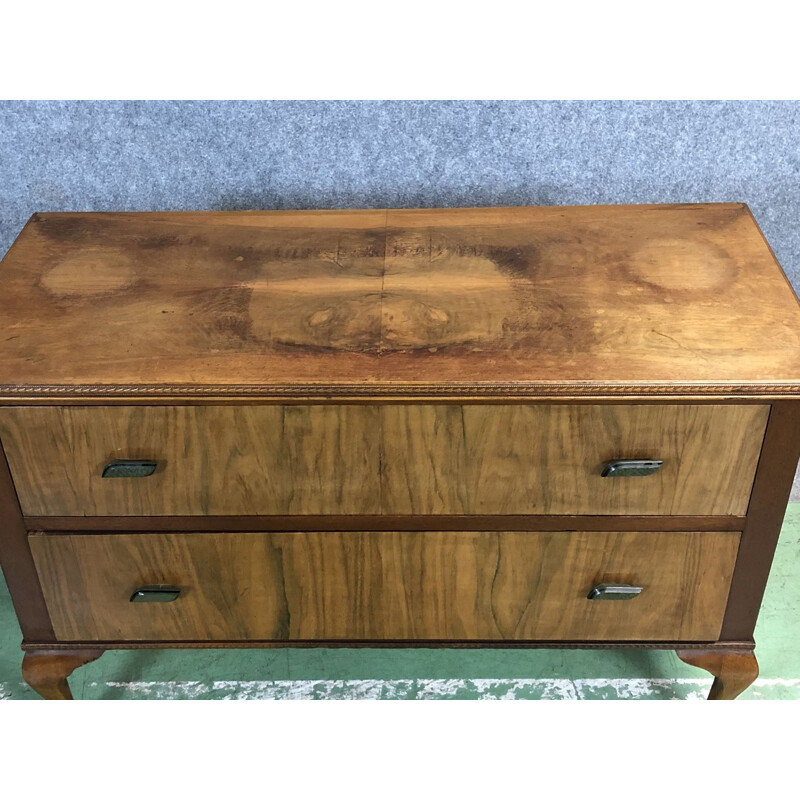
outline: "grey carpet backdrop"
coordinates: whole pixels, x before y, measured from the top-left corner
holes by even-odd
[[[0,254],[5,252],[29,216],[39,210],[120,210],[456,206],[735,201],[747,201],[797,288],[800,280],[800,102],[538,102],[0,102]]]

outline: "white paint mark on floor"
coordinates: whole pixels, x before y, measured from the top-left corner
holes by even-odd
[[[397,699],[472,699],[495,700],[536,699],[558,700],[569,699],[705,699],[712,683],[711,679],[665,679],[448,679],[272,681],[154,682],[110,682],[106,685],[131,697],[150,698],[192,698],[211,697],[219,699],[331,699],[354,700]],[[771,686],[792,687],[800,693],[800,679],[764,679],[756,682],[754,689]],[[100,687],[96,684],[89,684],[91,692]]]
[[[348,700],[411,699],[424,700],[447,699],[511,700],[524,699],[562,700],[609,699],[705,699],[712,679],[660,679],[421,679],[377,680],[190,681],[90,682],[87,686],[87,696],[95,698],[110,697],[133,699],[195,699]],[[750,694],[755,698],[774,696],[777,689],[783,697],[800,697],[800,679],[757,679]],[[0,683],[0,700],[29,695],[32,691],[24,684]]]

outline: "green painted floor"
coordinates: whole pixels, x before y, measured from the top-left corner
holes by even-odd
[[[712,684],[710,676],[679,661],[672,651],[446,650],[288,649],[270,650],[113,651],[76,672],[70,680],[76,699],[237,699],[242,698],[411,699],[701,699]],[[800,699],[800,503],[791,503],[788,509],[756,633],[761,676],[741,699]],[[36,695],[20,678],[20,632],[4,582],[0,586],[0,699],[36,699]]]

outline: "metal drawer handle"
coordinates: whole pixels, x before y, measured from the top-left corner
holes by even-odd
[[[643,591],[643,587],[623,584],[598,584],[592,588],[586,599],[595,600],[630,600],[637,596]]]
[[[640,460],[624,459],[611,461],[606,463],[601,473],[601,477],[625,477],[644,476],[652,474],[658,471],[663,464],[663,460]]]
[[[178,599],[181,589],[177,587],[169,585],[146,585],[138,588],[130,597],[130,602],[155,602],[159,603],[172,602]]]
[[[151,460],[113,460],[104,467],[101,478],[137,478],[151,476],[155,471],[159,462]]]

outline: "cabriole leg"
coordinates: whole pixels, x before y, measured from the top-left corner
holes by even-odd
[[[752,684],[758,676],[758,664],[753,651],[695,650],[676,650],[677,656],[686,663],[706,670],[715,677],[708,700],[725,700],[734,699]]]
[[[26,682],[40,695],[45,699],[64,700],[73,699],[67,679],[75,669],[99,658],[104,650],[60,650],[56,651],[36,650],[26,652],[23,659],[22,674]]]

